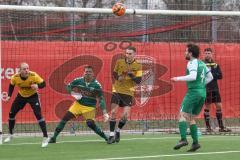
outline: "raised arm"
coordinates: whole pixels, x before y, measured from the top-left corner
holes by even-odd
[[[197,76],[197,74],[198,62],[196,58],[195,60],[194,60],[190,62],[188,62],[187,68],[189,71],[189,75],[176,77],[171,78],[171,80],[176,81],[192,81],[196,80]]]

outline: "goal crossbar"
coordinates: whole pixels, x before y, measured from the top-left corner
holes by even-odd
[[[185,15],[194,16],[240,16],[240,11],[207,11],[187,10],[156,10],[138,9],[126,9],[126,14],[148,15],[176,15],[181,16]],[[35,6],[26,6],[8,5],[0,5],[0,12],[1,10],[8,11],[27,11],[46,12],[64,12],[75,13],[98,13],[107,14],[112,13],[112,9],[106,8],[83,8],[63,7],[55,7]]]

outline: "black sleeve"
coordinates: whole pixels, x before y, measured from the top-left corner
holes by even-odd
[[[133,77],[132,79],[136,84],[140,84],[141,83],[141,79],[143,78],[139,77]]]
[[[41,82],[43,83],[38,84],[38,88],[41,89],[45,87],[46,85],[45,81]]]
[[[132,72],[129,72],[128,75],[136,84],[140,84],[141,83],[141,79],[143,78],[139,77],[135,77]]]
[[[118,76],[117,72],[113,72],[113,74],[112,74],[114,79],[117,80],[118,80],[119,76]]]
[[[8,96],[11,97],[14,90],[14,88],[15,86],[11,84],[9,86],[8,92]]]
[[[222,74],[219,64],[214,71],[212,73],[214,80],[222,79]]]

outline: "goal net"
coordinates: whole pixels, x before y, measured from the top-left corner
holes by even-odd
[[[27,62],[31,70],[36,72],[46,80],[46,88],[39,90],[43,115],[47,123],[48,132],[54,131],[56,125],[73,102],[73,98],[66,92],[65,87],[67,83],[82,75],[83,66],[92,64],[97,79],[102,84],[107,105],[108,112],[110,112],[111,89],[113,80],[111,75],[116,59],[120,57],[128,46],[135,46],[137,50],[137,59],[143,64],[143,79],[141,84],[136,87],[135,104],[132,109],[128,124],[124,129],[128,132],[134,133],[155,132],[177,132],[177,116],[183,97],[186,92],[186,85],[182,83],[170,83],[170,77],[185,75],[186,63],[184,56],[186,43],[193,42],[199,45],[202,53],[200,58],[204,58],[204,49],[210,47],[214,53],[214,59],[221,67],[223,74],[223,79],[218,81],[222,100],[222,109],[224,125],[232,129],[232,133],[236,134],[240,133],[240,69],[239,65],[240,41],[240,34],[239,29],[240,21],[239,12],[231,12],[237,14],[229,14],[230,12],[202,12],[186,12],[185,16],[182,12],[172,11],[166,13],[159,10],[134,10],[128,9],[126,15],[119,17],[112,14],[110,9],[91,9],[83,11],[67,9],[61,11],[54,7],[50,10],[44,10],[49,7],[41,7],[33,9],[19,5],[16,9],[0,9],[1,41],[1,75],[2,121],[3,133],[8,134],[8,118],[11,105],[17,93],[18,88],[16,87],[10,102],[5,102],[7,95],[10,78],[13,74],[18,73],[18,67],[21,62]],[[24,109],[19,112],[16,118],[16,124],[14,132],[35,135],[41,132],[30,105],[26,105]],[[73,134],[82,133],[91,133],[82,119],[78,118],[73,120],[65,127],[64,132]],[[97,108],[96,121],[108,132],[108,123],[104,123],[101,110]],[[211,125],[218,134],[218,125],[215,115],[215,105],[211,109]],[[199,117],[200,128],[205,132],[205,125],[202,112]]]

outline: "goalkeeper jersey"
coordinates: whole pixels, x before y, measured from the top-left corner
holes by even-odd
[[[30,71],[27,79],[25,80],[21,79],[20,75],[19,73],[15,74],[11,77],[11,85],[16,86],[20,87],[19,88],[19,94],[23,97],[29,97],[38,92],[36,90],[31,88],[31,85],[34,84],[39,84],[43,82],[44,81],[37,73]]]
[[[98,96],[99,98],[103,98],[103,94],[101,84],[95,79],[94,79],[90,82],[85,82],[84,77],[80,77],[75,79],[67,85],[67,89],[70,94],[73,90],[73,88],[75,92],[77,88],[77,93],[81,95],[81,98],[76,100],[78,101],[79,104],[90,107],[96,107],[97,100]],[[104,108],[100,107],[103,109],[106,109]]]

